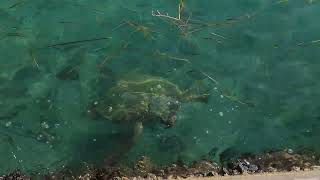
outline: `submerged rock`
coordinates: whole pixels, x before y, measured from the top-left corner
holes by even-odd
[[[246,174],[270,172],[278,172],[295,171],[311,169],[315,166],[316,167],[320,165],[319,157],[312,153],[298,153],[288,154],[287,150],[282,151],[270,152],[255,155],[245,155],[227,163],[227,166],[223,165],[222,166],[207,160],[202,160],[196,161],[189,165],[180,163],[175,163],[164,166],[153,164],[150,158],[146,156],[142,156],[133,166],[106,166],[102,168],[91,168],[86,170],[80,174],[74,174],[70,171],[66,169],[62,171],[54,172],[44,176],[46,180],[67,179],[102,179],[100,180],[109,179],[159,179],[197,177],[216,176],[233,175]],[[18,171],[5,176],[0,176],[3,179],[12,177],[16,177],[16,179],[27,180],[31,179],[25,176],[24,176]]]
[[[0,180],[31,180],[31,178],[23,174],[22,174],[20,170],[17,170],[13,172],[8,174],[9,175],[6,175],[0,176]]]

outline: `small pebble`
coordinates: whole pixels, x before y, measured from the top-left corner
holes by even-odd
[[[222,95],[219,96],[222,98],[224,98],[224,96]]]
[[[43,135],[41,134],[39,134],[36,139],[39,141],[41,141],[43,139]]]
[[[294,151],[292,151],[294,150],[289,148],[287,151],[289,154],[293,154]]]
[[[147,178],[148,179],[153,180],[157,180],[157,179],[156,175],[152,174],[153,173],[148,173]]]
[[[98,105],[98,101],[96,101],[95,100],[94,105]]]
[[[9,121],[5,123],[5,127],[9,127],[13,124],[11,123],[13,122]]]
[[[45,122],[45,121],[41,123],[41,127],[45,129],[49,129],[50,126],[49,126],[47,122]]]
[[[219,114],[221,117],[225,114],[223,112],[219,112]]]
[[[301,169],[301,168],[297,166],[294,166],[290,169],[293,171],[300,171]],[[311,180],[312,180],[312,179],[311,178]]]
[[[112,106],[109,106],[108,111],[111,112],[112,112],[113,109]]]

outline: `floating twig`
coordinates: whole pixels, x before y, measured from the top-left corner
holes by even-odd
[[[227,39],[225,37],[215,33],[211,32],[210,34],[215,36],[220,37],[224,39]]]
[[[25,35],[21,33],[17,32],[13,32],[9,33],[5,33],[1,38],[2,39],[9,37],[18,38],[25,38]]]
[[[106,63],[108,61],[112,59],[112,57],[110,56],[106,56],[102,62],[98,64],[99,69],[100,68],[103,67]]]
[[[23,0],[21,0],[8,7],[8,9],[11,9],[16,7],[24,3],[26,1]]]
[[[47,47],[51,48],[52,47],[66,46],[69,45],[82,43],[91,42],[98,41],[102,40],[111,39],[111,37],[102,37],[104,38],[100,38],[88,39],[75,41],[65,42],[59,43],[46,46]]]
[[[297,46],[304,46],[314,44],[316,43],[320,43],[320,39],[316,40],[315,40],[308,42],[302,42],[297,44]]]
[[[40,69],[40,67],[38,63],[33,49],[30,49],[29,52],[34,66],[38,69]]]
[[[167,14],[162,14],[159,10],[153,11],[152,9],[152,16],[161,17],[167,18],[172,20],[179,21],[181,20],[180,17],[181,19],[180,14],[178,18],[177,17],[169,16],[167,12]]]
[[[158,51],[157,51],[153,54],[156,55],[166,58],[174,60],[188,62],[186,63],[191,63],[190,60],[189,60],[185,58],[181,58],[169,55],[169,54]]]
[[[156,31],[152,31],[149,27],[143,25],[128,21],[126,21],[126,25],[127,24],[135,29],[134,31],[130,33],[131,35],[135,33],[135,32],[139,32],[143,34],[145,38],[149,37],[154,40],[155,39],[152,35],[152,33],[156,33]]]
[[[152,11],[152,16],[161,17],[162,17],[170,19],[177,21],[180,21],[181,19],[181,14],[183,11],[185,6],[184,4],[184,0],[180,0],[180,2],[178,6],[178,17],[169,16],[169,14],[168,13],[164,14],[163,14],[158,10],[154,11],[153,9]]]
[[[202,75],[206,77],[210,80],[216,84],[219,84],[219,82],[209,75],[201,70],[198,70]]]
[[[126,20],[125,22],[121,23],[117,26],[110,31],[114,31],[123,26],[127,24]]]
[[[241,100],[236,96],[229,95],[224,92],[221,93],[223,97],[225,97],[231,101],[236,102],[242,105],[245,105],[249,107],[255,107],[256,105],[254,102]]]

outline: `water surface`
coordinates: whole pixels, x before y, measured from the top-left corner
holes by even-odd
[[[202,158],[212,151],[217,152],[211,158],[218,161],[219,153],[231,148],[237,151],[257,153],[268,150],[287,148],[295,150],[306,148],[319,153],[320,119],[319,84],[320,68],[319,37],[320,27],[317,18],[320,14],[319,1],[295,0],[283,1],[251,0],[225,1],[211,0],[193,1],[185,0],[179,19],[179,1],[109,0],[63,0],[57,1],[23,0],[0,2],[0,117],[0,172],[7,172],[18,168],[26,172],[35,172],[60,169],[65,166],[75,166],[82,162],[94,163],[98,164],[109,158],[116,151],[121,151],[126,145],[128,138],[124,128],[105,119],[94,120],[86,115],[88,105],[98,99],[97,92],[103,88],[109,89],[112,84],[97,81],[104,74],[112,83],[127,74],[138,72],[145,75],[163,77],[184,89],[198,82],[210,89],[211,96],[208,104],[194,103],[183,103],[177,115],[177,123],[171,128],[166,129],[161,124],[155,124],[145,128],[138,142],[122,160],[125,163],[133,161],[142,155],[148,155],[155,163],[166,164],[178,159],[188,162]]]

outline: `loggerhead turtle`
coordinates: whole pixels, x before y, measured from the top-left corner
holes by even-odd
[[[135,80],[131,80],[131,78],[124,78],[120,80],[104,94],[102,96],[101,101],[99,101],[95,107],[95,112],[101,116],[116,123],[121,123],[132,124],[133,135],[132,136],[132,142],[136,142],[143,129],[143,125],[147,123],[153,123],[160,122],[170,128],[176,121],[176,115],[182,102],[196,101],[206,103],[209,97],[209,94],[199,94],[193,93],[191,89],[183,91],[175,84],[167,80],[160,77],[139,75],[135,75]]]

